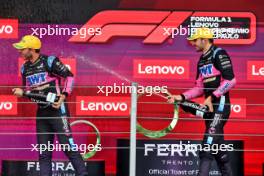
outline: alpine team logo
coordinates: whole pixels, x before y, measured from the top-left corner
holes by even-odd
[[[32,86],[41,84],[46,82],[47,74],[46,72],[42,72],[40,73],[39,73],[32,75],[26,77],[27,82],[29,86]]]
[[[4,95],[0,95],[0,115],[17,115],[17,98],[14,96]]]
[[[106,97],[102,96],[77,96],[76,99],[76,115],[89,115],[108,116],[125,116],[129,115],[130,105],[130,97],[118,97],[110,96]]]
[[[0,38],[6,38],[4,39],[13,38],[18,38],[18,20],[16,19],[0,19]]]
[[[142,78],[163,79],[188,79],[190,70],[189,69],[189,61],[187,60],[173,60],[155,59],[147,60],[139,59],[135,59],[133,62],[133,73],[134,78]]]

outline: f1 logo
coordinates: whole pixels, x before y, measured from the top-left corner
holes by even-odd
[[[86,29],[91,28],[101,28],[101,35],[89,35],[89,34],[84,37],[80,35],[80,31],[69,39],[69,42],[92,43],[104,43],[108,42],[111,38],[115,36],[132,37],[146,37],[143,41],[144,44],[160,44],[170,37],[171,37],[174,31],[172,30],[166,30],[166,35],[164,35],[164,29],[177,29],[182,24],[190,17],[211,17],[220,18],[224,17],[231,18],[244,18],[249,19],[250,23],[249,25],[250,37],[245,39],[216,39],[214,43],[221,44],[250,44],[254,42],[256,38],[256,18],[253,13],[245,12],[210,12],[178,11],[144,11],[122,10],[114,11],[108,10],[110,11],[103,11],[98,13],[94,16],[85,24],[81,27]]]
[[[0,19],[0,38],[18,38],[18,20],[16,19]]]
[[[102,11],[97,14],[81,28],[102,28],[102,35],[93,36],[89,35],[81,39],[81,36],[77,35],[72,36],[69,40],[71,42],[83,42],[100,43],[104,43],[114,36],[146,37],[143,43],[147,44],[154,43],[159,44],[164,42],[171,35],[164,35],[164,28],[176,28],[186,20],[193,12],[181,12],[159,11]]]

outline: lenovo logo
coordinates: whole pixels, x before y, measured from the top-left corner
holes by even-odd
[[[162,79],[160,78],[167,79],[188,79],[189,77],[189,61],[187,60],[162,60],[164,59],[156,60],[141,60],[135,59],[133,64],[134,68],[133,70],[133,74],[135,78],[145,78]]]
[[[16,19],[0,19],[0,38],[7,38],[5,39],[12,38],[18,38],[18,20]]]
[[[76,107],[76,114],[79,115],[98,115],[100,116],[104,115],[109,116],[125,116],[129,115],[130,103],[130,97],[116,97],[90,96],[77,96],[76,99],[77,102]]]
[[[247,64],[247,79],[250,80],[264,80],[264,61],[248,61]]]
[[[246,118],[246,109],[247,105],[246,107],[247,102],[246,99],[242,98],[237,98],[239,99],[231,99],[231,115],[230,115],[231,117]]]
[[[5,95],[0,95],[0,115],[16,115],[17,113],[17,98],[13,96]]]

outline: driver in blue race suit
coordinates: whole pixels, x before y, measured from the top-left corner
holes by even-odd
[[[195,33],[188,38],[191,44],[196,48],[197,52],[202,52],[197,65],[196,86],[180,95],[174,95],[168,98],[169,103],[179,102],[184,111],[189,112],[196,115],[205,113],[205,109],[201,109],[197,111],[197,106],[194,106],[189,100],[205,95],[204,107],[207,107],[210,113],[205,116],[204,115],[206,128],[202,144],[207,144],[211,145],[216,144],[220,145],[224,143],[224,127],[230,114],[231,109],[229,91],[236,83],[236,81],[231,60],[229,56],[225,50],[214,45],[213,42],[213,32],[208,28],[198,28]],[[210,153],[212,152],[200,151],[199,155],[200,159],[199,170],[199,176],[208,176],[213,159],[215,159],[220,170],[223,176],[232,176],[232,170],[230,164],[230,159],[227,151],[220,151],[216,154]]]
[[[23,81],[23,87],[26,89],[16,88],[13,89],[13,94],[19,97],[26,96],[28,91],[32,92],[35,95],[40,95],[45,96],[50,93],[53,93],[59,95],[59,100],[51,104],[37,98],[31,97],[31,100],[38,104],[36,123],[37,135],[37,143],[48,146],[48,142],[52,144],[56,133],[60,144],[67,144],[72,147],[74,143],[69,122],[69,112],[67,106],[64,101],[71,93],[73,86],[73,75],[69,70],[57,57],[44,55],[40,54],[41,42],[39,38],[31,35],[25,35],[20,42],[13,44],[13,45],[19,52],[21,57],[25,58],[25,62],[21,68],[21,73]],[[88,176],[85,164],[79,152],[71,148],[64,151],[64,152],[71,162],[78,176]],[[47,150],[43,152],[39,152],[40,176],[52,176],[52,151]],[[64,79],[64,84],[63,89],[60,88],[61,79]]]

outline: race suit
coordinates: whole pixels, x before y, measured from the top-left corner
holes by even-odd
[[[236,80],[233,71],[232,63],[229,56],[226,51],[213,45],[212,45],[209,50],[200,57],[197,68],[197,72],[196,83],[195,87],[183,93],[182,96],[184,100],[189,100],[200,96],[204,94],[206,99],[208,96],[212,96],[212,100],[214,112],[209,115],[205,116],[205,121],[206,129],[202,145],[208,144],[210,145],[217,144],[219,145],[224,143],[224,131],[223,129],[226,122],[229,117],[231,108],[230,103],[229,90],[236,84]],[[205,176],[209,175],[209,173],[212,161],[215,158],[219,168],[223,176],[228,176],[232,175],[231,167],[229,161],[229,156],[227,152],[218,151],[217,155],[210,152],[200,151],[199,156],[200,157],[199,176]],[[193,107],[187,105],[184,108],[185,111],[190,112]]]
[[[29,61],[23,64],[21,68],[21,72],[23,80],[23,84],[25,87],[25,91],[30,91],[36,93],[34,94],[46,95],[50,92],[57,94],[63,94],[67,96],[71,93],[73,84],[73,74],[69,70],[57,57],[51,56],[40,55],[38,59],[33,63]],[[48,147],[48,143],[53,144],[55,133],[57,136],[60,144],[67,144],[71,146],[74,144],[68,119],[69,117],[69,112],[67,107],[65,103],[62,103],[60,109],[56,109],[51,106],[51,104],[37,99],[31,99],[32,101],[37,102],[38,105],[36,122],[37,138],[38,144],[46,144]],[[69,149],[64,151],[64,152],[71,162],[78,176],[86,176],[87,174],[86,168],[83,159],[78,151]],[[52,176],[52,151],[47,150],[39,153],[40,173],[41,176]],[[61,91],[60,85],[61,79],[64,79],[64,86]]]

